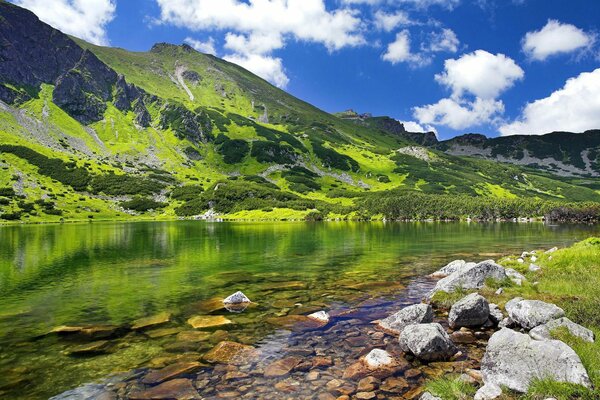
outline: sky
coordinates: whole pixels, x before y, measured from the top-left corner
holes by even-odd
[[[405,123],[406,129],[414,131],[435,131],[442,140],[464,133],[478,132],[491,137],[515,134],[541,134],[558,130],[579,132],[600,127],[600,0],[180,0],[11,0],[36,13],[40,19],[65,32],[93,43],[146,52],[156,42],[186,43],[200,51],[237,63],[292,94],[328,112],[352,109],[358,112],[390,116]]]

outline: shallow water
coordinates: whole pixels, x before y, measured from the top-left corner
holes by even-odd
[[[265,320],[278,316],[307,313],[313,310],[351,307],[370,298],[389,298],[393,307],[420,295],[402,290],[411,282],[413,291],[415,278],[431,272],[452,259],[461,258],[475,261],[530,249],[567,245],[599,232],[596,226],[527,224],[405,223],[209,223],[181,222],[103,223],[72,225],[19,226],[0,227],[0,398],[44,399],[80,385],[120,372],[148,366],[159,366],[162,359],[190,352],[203,353],[215,344],[208,341],[189,348],[190,344],[176,339],[178,332],[192,330],[185,321],[192,316],[206,314],[204,300],[226,296],[240,289],[258,304],[242,313],[226,315],[234,322],[224,333],[229,340],[271,348],[277,347],[283,333]],[[173,314],[173,321],[159,328],[174,328],[163,336],[129,331],[110,341],[107,353],[93,356],[75,356],[68,354],[82,342],[44,334],[59,325],[109,325],[126,326],[136,319],[154,315],[164,310]],[[375,308],[372,315],[359,317],[366,321],[385,309]],[[327,331],[328,344],[334,340],[337,330]]]

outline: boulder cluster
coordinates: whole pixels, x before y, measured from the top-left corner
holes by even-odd
[[[491,304],[480,293],[474,292],[453,303],[448,314],[448,325],[450,329],[498,327],[490,337],[482,360],[480,369],[483,385],[476,393],[475,400],[487,400],[501,397],[503,388],[525,394],[533,381],[540,378],[561,382],[577,384],[591,389],[592,384],[585,368],[576,352],[565,343],[552,337],[552,332],[561,328],[583,341],[594,342],[594,332],[566,318],[563,310],[556,305],[537,300],[529,300],[518,297],[507,302],[504,307],[506,316],[497,305]],[[440,278],[430,296],[440,291],[451,293],[457,290],[480,290],[490,278],[498,282],[509,280],[520,286],[527,278],[514,270],[505,268],[490,260],[475,264],[457,259],[430,276]],[[443,351],[447,348],[421,345],[436,333],[436,344],[442,342],[447,336],[439,324],[422,324],[404,328],[400,334],[401,348],[424,360],[451,356],[451,350]],[[529,270],[536,271],[540,268],[533,263],[536,259],[534,253],[523,253],[518,262],[532,261]],[[451,340],[462,338],[458,331],[450,335]],[[427,393],[421,399],[436,399],[431,394]],[[438,330],[431,325],[437,325]]]

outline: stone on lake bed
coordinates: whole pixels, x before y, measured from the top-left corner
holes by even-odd
[[[177,334],[181,331],[181,328],[163,328],[161,329],[157,329],[144,332],[145,335],[153,339],[162,338],[162,337],[171,336]]]
[[[150,389],[137,391],[130,393],[128,398],[132,400],[171,400],[175,399],[180,400],[191,400],[202,399],[193,385],[191,380],[187,379],[175,379],[163,383]]]
[[[184,331],[179,333],[178,332],[177,339],[178,341],[189,342],[194,342],[207,341],[211,337],[211,333],[207,332],[199,331]]]
[[[390,366],[394,364],[394,360],[392,356],[386,351],[381,349],[373,349],[365,356],[364,360],[368,367],[375,369],[378,368]]]
[[[268,378],[276,377],[280,377],[284,376],[288,374],[297,366],[303,361],[302,357],[295,356],[291,356],[273,362],[266,367],[264,371],[264,376]]]
[[[101,354],[106,353],[111,346],[110,342],[106,341],[97,341],[86,344],[74,347],[69,352],[69,354],[74,355],[90,355]]]
[[[181,363],[172,364],[161,369],[153,371],[149,373],[142,379],[142,383],[147,384],[153,385],[161,383],[165,381],[170,380],[179,376],[189,374],[199,369],[205,365],[198,362],[179,362]]]
[[[330,317],[328,313],[324,311],[319,311],[306,316],[309,318],[326,324],[329,323]]]
[[[187,321],[189,325],[196,329],[209,329],[216,328],[232,324],[234,323],[232,321],[222,316],[196,316],[192,317]]]
[[[133,330],[142,330],[168,323],[171,321],[172,314],[168,312],[161,312],[161,313],[151,316],[139,319],[133,322],[132,327]]]
[[[395,357],[383,349],[373,349],[365,356],[345,369],[343,377],[345,379],[359,380],[368,376],[371,376],[379,379],[383,379],[393,375],[397,372],[408,368],[408,364],[406,360]]]
[[[228,341],[222,341],[203,356],[204,360],[211,363],[229,363],[242,362],[250,357],[254,354],[256,354],[256,350],[253,346],[245,345],[239,343]]]
[[[64,325],[53,328],[48,334],[55,334],[60,336],[77,335],[83,338],[91,340],[106,339],[118,336],[126,331],[126,328],[113,325],[104,325],[82,326],[68,326]]]
[[[297,332],[316,330],[324,327],[327,323],[305,316],[301,315],[287,315],[287,316],[268,318],[266,321],[271,324],[282,328]]]
[[[238,291],[224,299],[223,302],[225,305],[238,304],[249,303],[251,302],[249,298],[242,292]]]

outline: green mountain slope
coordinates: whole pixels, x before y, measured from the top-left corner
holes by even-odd
[[[185,45],[156,44],[149,52],[131,52],[121,49],[96,46],[67,36],[39,21],[32,13],[6,2],[0,2],[0,216],[5,221],[51,221],[92,219],[193,217],[207,213],[233,218],[302,218],[316,214],[339,218],[364,213],[362,199],[385,193],[411,193],[463,195],[475,198],[532,199],[563,201],[599,201],[600,191],[597,179],[563,178],[543,170],[445,154],[441,149],[421,147],[432,144],[431,135],[398,133],[389,119],[373,118],[365,123],[330,115],[278,89],[239,66],[196,51]]]

